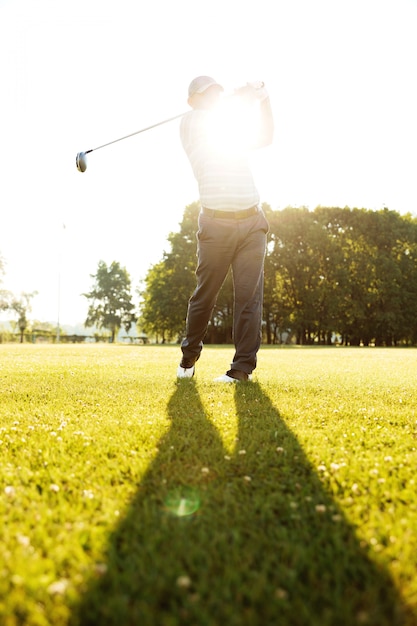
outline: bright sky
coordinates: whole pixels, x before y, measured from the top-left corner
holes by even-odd
[[[291,205],[324,205],[390,209],[417,214],[417,90],[415,86],[417,54],[417,0],[166,0],[111,0],[0,0],[0,72],[1,88],[0,123],[0,251],[7,263],[3,287],[18,293],[36,291],[31,317],[46,321],[66,323],[84,322],[88,303],[80,294],[90,288],[99,260],[120,262],[130,272],[134,288],[167,248],[166,235],[178,229],[185,206],[198,199],[197,187],[180,143],[176,121],[89,154],[87,171],[82,175],[75,168],[75,155],[187,110],[187,86],[196,75],[210,74],[228,90],[254,80],[263,80],[268,88],[275,116],[276,132],[274,144],[254,157],[254,173],[262,199],[276,209]]]

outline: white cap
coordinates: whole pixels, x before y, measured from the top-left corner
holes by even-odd
[[[211,77],[207,76],[200,76],[193,79],[189,86],[188,91],[188,97],[190,97],[197,93],[203,93],[207,89],[212,86],[216,86],[223,91],[223,87],[217,83],[217,81]]]

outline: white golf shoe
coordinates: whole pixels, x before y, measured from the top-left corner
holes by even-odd
[[[194,364],[193,366],[189,368],[185,368],[180,365],[177,370],[177,378],[185,379],[188,378],[193,378],[195,372],[195,368]]]
[[[229,373],[224,374],[214,379],[214,382],[223,383],[236,383],[250,381],[252,380],[252,376],[251,374],[247,375],[247,379],[244,375],[243,374],[245,373],[241,372],[242,377],[240,378],[236,378],[229,375]]]

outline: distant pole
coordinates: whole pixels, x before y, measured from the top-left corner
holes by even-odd
[[[63,235],[66,228],[65,224],[63,222],[62,227],[59,255],[58,272],[58,290],[57,313],[57,323],[56,342],[59,343],[60,341],[60,319],[61,297],[61,271],[62,259],[63,239]]]
[[[60,268],[59,267],[58,274],[58,293],[57,314],[57,325],[56,340],[58,344],[60,341],[60,306],[61,278]]]

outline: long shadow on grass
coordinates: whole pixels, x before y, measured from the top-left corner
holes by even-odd
[[[159,453],[142,481],[126,515],[110,539],[107,552],[107,573],[92,582],[80,605],[74,611],[72,623],[83,626],[173,626],[177,625],[234,626],[250,625],[311,626],[367,624],[374,626],[397,626],[412,622],[387,573],[377,567],[361,547],[353,529],[324,489],[297,440],[258,384],[237,384],[234,392],[240,431],[235,452],[228,454],[216,429],[206,416],[194,382],[180,381],[168,404],[171,428],[159,445]]]

